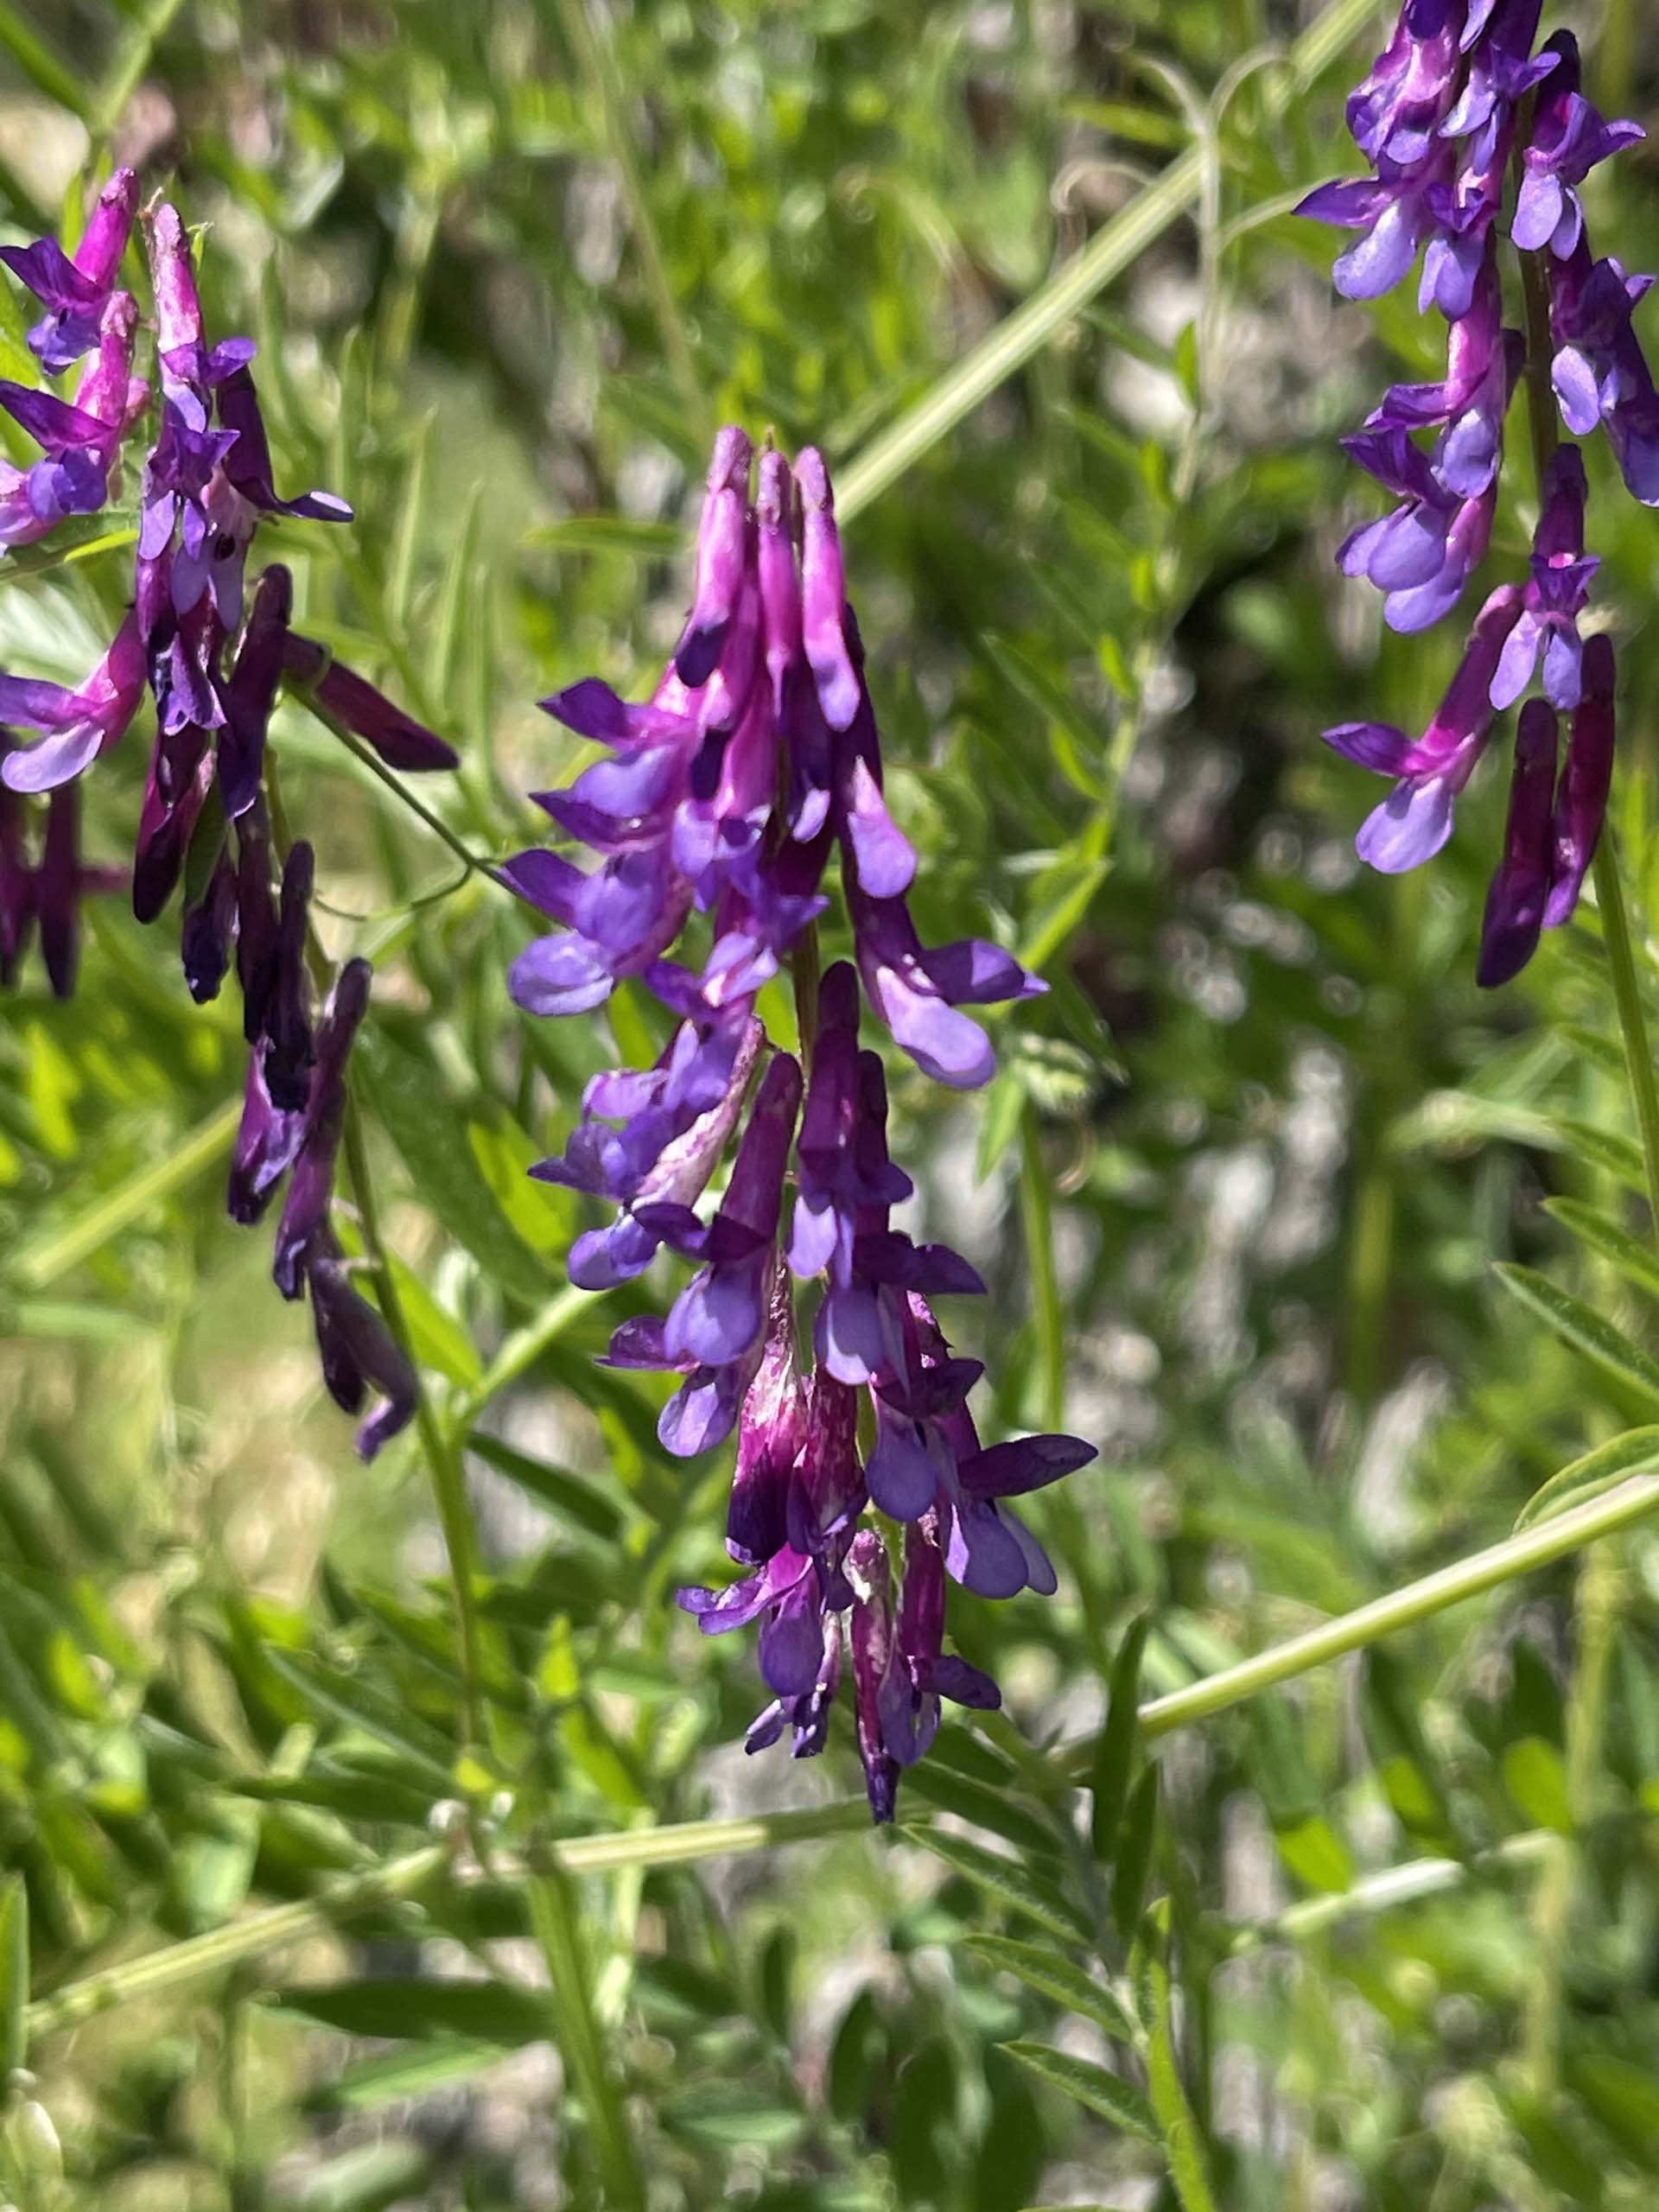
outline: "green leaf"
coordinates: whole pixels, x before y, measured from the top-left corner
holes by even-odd
[[[1185,2212],[1217,2212],[1209,2183],[1198,2129],[1183,2087],[1173,2043],[1168,1969],[1161,1945],[1154,1945],[1148,1961],[1148,1973],[1154,2001],[1147,2072],[1154,2110],[1160,2125],[1170,2176]]]
[[[907,1777],[906,1786],[914,1795],[1014,1845],[1018,1848],[1058,1862],[1063,1846],[1055,1830],[999,1790],[928,1759],[918,1764]]]
[[[912,1826],[906,1831],[957,1872],[988,1891],[1065,1941],[1076,1943],[1087,1941],[1087,1922],[1057,1888],[1032,1872],[1028,1867],[960,1838],[925,1826]]]
[[[468,1437],[467,1448],[563,1519],[603,1541],[615,1541],[625,1524],[622,1511],[581,1477],[543,1461],[477,1429]]]
[[[959,2139],[957,2069],[950,2047],[942,2037],[929,2041],[900,2067],[894,2083],[889,2153],[899,2203],[906,2205],[940,2202],[949,2192]]]
[[[454,2036],[511,2049],[550,2037],[552,2017],[546,1996],[490,1980],[451,1981],[410,1978],[390,1980],[360,1979],[333,1984],[294,1986],[282,1992],[276,2002],[282,2008],[347,2034],[408,2041]]]
[[[22,1874],[11,1873],[0,1879],[0,2097],[13,2071],[26,2065],[28,2052],[26,2018],[30,1970],[28,1891]]]
[[[306,2095],[306,2109],[314,2112],[374,2112],[391,2103],[431,2094],[499,2063],[499,2046],[493,2042],[436,2037],[423,2047],[379,2055],[347,2068],[333,2079],[317,2084]]]
[[[1613,1487],[1630,1475],[1659,1465],[1659,1426],[1644,1426],[1624,1432],[1558,1471],[1527,1502],[1515,1522],[1516,1534]]]
[[[592,1973],[575,1882],[561,1868],[549,1864],[537,1872],[528,1888],[531,1922],[548,1969],[560,2052],[578,2089],[608,2196],[619,2207],[644,2209],[646,2191],[638,2163],[634,2135],[626,2115],[594,2001]]]
[[[1161,2145],[1161,2134],[1154,2112],[1138,2091],[1104,2069],[1037,2042],[1020,2040],[1000,2046],[1005,2052],[1047,2082],[1126,2133],[1152,2145]]]
[[[503,1215],[468,1144],[457,1139],[450,1114],[436,1109],[435,1074],[422,1061],[377,1029],[365,1032],[359,1047],[365,1097],[389,1133],[410,1173],[415,1197],[478,1262],[486,1277],[531,1308],[543,1303],[551,1286],[548,1273]]]
[[[1137,2027],[1115,1995],[1063,1955],[1040,1945],[994,1936],[974,1934],[966,1938],[967,1948],[995,1970],[1011,1973],[1033,1988],[1071,2012],[1095,2021],[1109,2037],[1133,2043],[1138,2037]]]
[[[1151,1620],[1143,1611],[1125,1630],[1114,1658],[1105,1719],[1096,1745],[1091,1769],[1091,1839],[1096,1860],[1103,1866],[1112,1863],[1117,1853],[1119,1831],[1128,1796],[1136,1738],[1140,1673]]]
[[[611,553],[637,559],[672,557],[684,550],[687,534],[677,524],[608,515],[594,514],[569,517],[533,527],[524,534],[524,544],[563,553]]]
[[[1111,1908],[1114,1921],[1122,1942],[1128,1942],[1136,1924],[1151,1863],[1158,1808],[1159,1776],[1156,1765],[1148,1765],[1134,1786],[1125,1811],[1112,1881]]]
[[[1274,1829],[1274,1840],[1280,1854],[1288,1870],[1306,1886],[1328,1892],[1342,1893],[1352,1887],[1355,1872],[1351,1855],[1341,1837],[1325,1816],[1314,1814],[1298,1821]]]
[[[1541,1737],[1530,1734],[1505,1746],[1501,1763],[1504,1787],[1518,1811],[1530,1826],[1570,1836],[1574,1827],[1563,1757],[1555,1745]]]
[[[1494,1271],[1505,1288],[1552,1329],[1561,1339],[1618,1379],[1652,1398],[1659,1399],[1659,1363],[1592,1307],[1535,1271],[1508,1262],[1499,1262]]]
[[[1544,1211],[1611,1263],[1629,1281],[1649,1295],[1659,1298],[1659,1256],[1611,1215],[1576,1199],[1559,1198],[1544,1201]]]

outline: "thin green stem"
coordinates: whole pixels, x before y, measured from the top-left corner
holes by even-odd
[[[1153,1700],[1141,1709],[1141,1735],[1153,1738],[1210,1717],[1268,1689],[1430,1618],[1446,1609],[1551,1563],[1659,1510],[1659,1475],[1637,1476],[1618,1489],[1459,1561],[1186,1688]],[[1093,1753],[1092,1742],[1075,1753],[1075,1762],[1085,1764]]]
[[[817,1033],[819,991],[822,972],[821,946],[817,923],[809,923],[795,949],[791,962],[799,1054],[804,1065],[810,1064]]]
[[[560,2045],[581,2095],[608,2202],[627,2212],[640,2212],[645,2202],[645,2188],[594,2000],[591,1963],[587,1954],[577,1901],[569,1873],[550,1855],[541,1855],[528,1884],[531,1923],[548,1968],[551,1999],[558,2014]]]
[[[242,1111],[240,1100],[223,1105],[166,1154],[92,1205],[65,1230],[18,1249],[10,1261],[10,1272],[22,1287],[31,1292],[40,1291],[73,1268],[156,1204],[185,1186],[226,1154],[234,1137]]]
[[[1017,372],[1092,299],[1201,199],[1206,178],[1206,153],[1197,145],[1180,155],[1125,206],[1086,246],[941,378],[925,397],[873,440],[839,477],[836,509],[843,523],[877,498],[1005,380]],[[1273,84],[1263,102],[1271,118],[1344,51],[1351,39],[1376,13],[1375,0],[1334,0],[1292,46],[1285,71]]]
[[[233,1923],[77,1980],[28,2008],[25,2027],[30,2038],[62,2029],[128,2002],[183,1986],[395,1900],[416,1897],[451,1863],[450,1847],[439,1843],[331,1885],[309,1898],[262,1909]],[[559,1841],[548,1847],[558,1866],[569,1874],[682,1864],[858,1831],[868,1825],[868,1806],[862,1797],[836,1801],[822,1808],[740,1819],[684,1823]],[[523,1878],[523,1866],[503,1859],[491,1870],[498,1878]]]
[[[1411,1861],[1363,1879],[1346,1891],[1300,1900],[1268,1920],[1235,1929],[1228,1947],[1229,1956],[1241,1955],[1273,1943],[1307,1942],[1354,1919],[1367,1917],[1456,1891],[1475,1880],[1513,1871],[1533,1872],[1546,1865],[1559,1839],[1552,1830],[1531,1830],[1515,1835],[1467,1860],[1432,1857]]]

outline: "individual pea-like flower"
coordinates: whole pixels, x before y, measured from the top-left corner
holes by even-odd
[[[73,995],[79,949],[81,899],[86,893],[111,890],[121,881],[119,872],[85,864],[80,855],[79,795],[72,785],[52,791],[48,800],[37,864],[29,862],[26,803],[5,785],[0,784],[0,988],[10,988],[32,933],[38,928],[42,958],[54,995],[65,1000]]]
[[[1659,397],[1632,320],[1652,281],[1592,251],[1580,188],[1592,168],[1644,136],[1636,123],[1605,120],[1581,92],[1578,44],[1563,30],[1537,45],[1541,0],[1406,0],[1389,44],[1348,104],[1349,126],[1374,174],[1319,187],[1299,212],[1363,232],[1335,264],[1336,286],[1350,298],[1376,297],[1402,279],[1423,249],[1420,310],[1437,307],[1449,323],[1446,376],[1440,383],[1393,386],[1346,450],[1400,502],[1390,513],[1351,532],[1338,554],[1342,569],[1382,589],[1389,626],[1409,633],[1429,628],[1455,607],[1492,541],[1507,408],[1522,375],[1552,384],[1564,423],[1577,439],[1603,429],[1629,492],[1643,504],[1659,505]],[[1360,855],[1386,873],[1416,866],[1451,834],[1453,805],[1488,740],[1493,714],[1519,703],[1540,677],[1545,699],[1522,706],[1504,849],[1489,900],[1477,977],[1490,986],[1518,973],[1544,929],[1571,914],[1605,810],[1611,728],[1612,647],[1597,645],[1598,695],[1590,702],[1580,626],[1599,562],[1585,547],[1586,472],[1577,447],[1562,445],[1547,462],[1525,592],[1503,585],[1485,601],[1452,690],[1421,741],[1377,722],[1351,722],[1325,734],[1338,751],[1397,780],[1357,836]],[[1548,359],[1529,355],[1529,338],[1506,324],[1498,245],[1506,173],[1517,179],[1508,240],[1548,303]],[[1556,778],[1557,712],[1580,714],[1586,737]]]
[[[148,399],[148,385],[131,373],[138,311],[131,295],[121,290],[110,295],[101,315],[96,356],[79,381],[73,401],[0,378],[0,404],[42,448],[42,459],[24,468],[0,462],[0,546],[16,546],[36,542],[70,514],[93,514],[105,505],[120,441]]]
[[[72,781],[124,735],[142,701],[145,686],[145,658],[136,617],[127,615],[105,657],[79,686],[71,689],[53,683],[0,673],[0,724],[41,733],[41,742],[8,750],[0,764],[0,779],[14,791],[43,791]]]
[[[705,1635],[753,1626],[769,1701],[747,1734],[750,1751],[790,1737],[797,1758],[820,1751],[848,1656],[874,1815],[890,1819],[898,1775],[931,1740],[940,1696],[995,1705],[995,1685],[943,1649],[947,1580],[999,1596],[1054,1588],[1052,1570],[1006,1500],[1080,1467],[1093,1448],[1059,1436],[982,1448],[965,1402],[982,1364],[950,1355],[928,1300],[984,1292],[978,1274],[945,1244],[918,1243],[891,1219],[914,1186],[888,1153],[887,1069],[859,1033],[865,1006],[921,1072],[957,1089],[983,1084],[995,1066],[988,1036],[963,1007],[1034,996],[1044,985],[988,940],[925,945],[907,906],[919,863],[885,798],[880,741],[826,465],[810,448],[793,464],[729,427],[715,440],[697,537],[692,601],[671,658],[643,704],[588,677],[542,702],[563,726],[606,750],[568,789],[536,794],[556,828],[594,861],[537,847],[505,863],[512,888],[559,925],[518,955],[509,985],[531,1014],[583,1014],[633,978],[669,1009],[676,1027],[653,1066],[594,1077],[562,1154],[531,1171],[615,1210],[572,1245],[571,1281],[597,1290],[639,1278],[664,1249],[696,1269],[663,1315],[635,1314],[614,1331],[605,1358],[614,1366],[680,1376],[658,1427],[665,1449],[688,1458],[737,1435],[726,1541],[740,1579],[678,1593]],[[762,993],[830,908],[822,879],[837,855],[850,944],[818,977],[814,943],[798,973],[803,1053],[773,1048],[761,1022]],[[906,1567],[895,1622],[883,1538],[860,1519],[870,1509],[906,1524]],[[699,957],[671,957],[695,928]]]
[[[66,254],[58,240],[47,236],[25,247],[0,246],[0,257],[48,311],[28,333],[29,346],[49,375],[61,374],[98,342],[105,313],[111,296],[138,205],[137,178],[130,168],[118,169],[103,188],[86,229],[73,254]]]

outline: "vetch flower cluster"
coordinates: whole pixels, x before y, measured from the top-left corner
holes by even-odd
[[[81,866],[77,851],[79,779],[153,701],[156,726],[138,819],[130,881],[136,918],[154,920],[183,881],[181,949],[187,986],[198,1002],[215,998],[233,963],[242,995],[249,1070],[227,1203],[238,1222],[257,1220],[285,1175],[290,1179],[276,1238],[274,1279],[288,1298],[308,1292],[327,1389],[351,1412],[374,1389],[385,1400],[358,1435],[365,1458],[412,1416],[416,1377],[379,1318],[355,1290],[327,1217],[349,1047],[367,1002],[371,973],[360,960],[346,964],[319,1013],[306,957],[314,855],[304,841],[277,853],[266,797],[267,726],[284,679],[399,770],[451,768],[454,750],[291,626],[293,584],[285,567],[269,565],[246,590],[249,550],[261,522],[276,517],[344,523],[352,509],[325,491],[287,500],[277,493],[246,339],[207,342],[188,236],[176,209],[162,202],[145,215],[159,391],[132,373],[140,310],[118,278],[137,212],[137,181],[128,169],[111,179],[73,256],[50,238],[0,254],[47,310],[28,340],[45,371],[60,374],[90,354],[72,402],[0,380],[0,402],[43,449],[38,463],[0,474],[0,544],[40,539],[67,516],[97,512],[114,491],[124,443],[147,422],[132,601],[99,664],[74,688],[0,672],[0,982],[10,982],[31,927],[38,924],[51,983],[63,995],[73,987],[79,894],[124,879]],[[39,865],[29,865],[28,799],[48,797]]]
[[[1346,121],[1373,175],[1319,187],[1299,212],[1360,232],[1334,265],[1337,288],[1354,300],[1381,296],[1421,264],[1419,310],[1437,307],[1448,323],[1447,372],[1440,383],[1394,385],[1345,448],[1398,504],[1344,543],[1339,565],[1384,592],[1384,620],[1405,634],[1427,629],[1456,608],[1487,550],[1496,515],[1507,410],[1522,376],[1552,385],[1565,427],[1578,439],[1602,428],[1631,496],[1659,505],[1659,397],[1632,326],[1632,310],[1652,283],[1591,251],[1579,188],[1592,168],[1644,135],[1634,122],[1606,122],[1582,92],[1577,42],[1560,31],[1535,50],[1541,0],[1406,0],[1393,39],[1348,103]],[[1611,641],[1581,638],[1579,624],[1599,563],[1585,550],[1586,472],[1577,445],[1555,445],[1544,477],[1528,581],[1498,586],[1480,607],[1461,664],[1432,723],[1420,739],[1373,721],[1343,724],[1324,733],[1334,749],[1395,781],[1357,838],[1361,855],[1384,873],[1408,870],[1434,855],[1452,834],[1455,803],[1488,741],[1495,716],[1541,683],[1519,718],[1506,843],[1488,896],[1478,977],[1486,986],[1510,980],[1530,957],[1541,931],[1570,917],[1599,836],[1611,775],[1615,674]],[[1532,343],[1548,345],[1549,359],[1530,358],[1528,334],[1506,325],[1498,244],[1503,228],[1548,314],[1532,318]],[[1559,715],[1570,717],[1565,760],[1560,766]]]
[[[647,702],[633,706],[592,678],[542,702],[566,727],[610,748],[608,756],[537,802],[595,865],[538,847],[506,865],[514,888],[561,925],[520,955],[510,979],[518,1002],[533,1014],[581,1014],[636,976],[675,1016],[672,1039],[653,1068],[604,1073],[589,1085],[565,1153],[534,1172],[617,1209],[572,1247],[570,1279],[595,1290],[637,1277],[666,1246],[696,1270],[665,1315],[631,1319],[613,1337],[610,1363],[683,1377],[658,1425],[666,1449],[689,1458],[737,1435],[726,1546],[746,1574],[731,1586],[680,1593],[706,1633],[759,1624],[759,1665],[773,1699],[748,1732],[752,1751],[790,1732],[797,1757],[820,1751],[849,1641],[859,1738],[874,1817],[891,1818],[898,1776],[931,1741],[942,1698],[991,1707],[995,1684],[943,1647],[946,1578],[992,1598],[1056,1588],[1051,1563],[1008,1503],[1095,1457],[1077,1439],[1043,1435],[982,1447],[966,1403],[982,1363],[951,1356],[933,1301],[985,1289],[975,1269],[945,1245],[917,1243],[890,1218],[914,1186],[889,1155],[884,1062],[860,1037],[866,1005],[921,1069],[953,1087],[982,1084],[995,1067],[987,1035],[963,1007],[1026,997],[1044,987],[1003,950],[981,940],[924,946],[906,905],[918,861],[883,798],[880,747],[823,459],[809,448],[794,463],[728,427],[716,439],[697,543],[694,601],[677,650]],[[768,1044],[755,1000],[828,907],[822,876],[836,850],[854,953],[799,988],[807,1065]],[[887,1540],[861,1518],[870,1506],[905,1529],[897,1605]],[[712,1211],[695,1210],[741,1127],[728,1179]],[[668,957],[708,917],[700,962]],[[797,1303],[813,1307],[804,1344]]]

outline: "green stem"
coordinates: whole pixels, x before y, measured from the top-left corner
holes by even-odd
[[[1604,826],[1592,867],[1603,935],[1628,1071],[1642,1141],[1647,1192],[1655,1234],[1659,1236],[1659,1095],[1647,1032],[1620,873],[1611,827]]]
[[[559,2018],[559,2040],[582,2099],[608,2202],[629,2212],[644,2212],[645,2186],[594,2004],[591,1966],[586,1951],[577,1902],[569,1876],[556,1859],[541,1853],[528,1886],[531,1923],[548,1968],[551,1997]]]
[[[443,1871],[452,1857],[448,1844],[432,1846],[326,1887],[312,1897],[263,1909],[235,1922],[76,1981],[28,2007],[25,2027],[30,2037],[60,2030],[136,1999],[183,1986],[390,1902],[415,1896]],[[868,1806],[861,1796],[808,1810],[651,1827],[557,1842],[550,1847],[556,1864],[569,1874],[675,1865],[853,1832],[868,1825]],[[506,1861],[493,1869],[499,1878],[522,1874],[523,1869]]]
[[[979,404],[1036,353],[1099,292],[1199,200],[1206,181],[1206,155],[1196,145],[1179,156],[1126,205],[1078,254],[943,376],[927,394],[872,442],[838,478],[836,510],[843,524],[878,497]],[[1376,13],[1375,0],[1334,0],[1292,46],[1284,73],[1274,82],[1264,100],[1269,123],[1332,62]]]
[[[1268,1920],[1236,1929],[1228,1946],[1228,1956],[1239,1956],[1274,1942],[1305,1942],[1353,1919],[1378,1915],[1398,1907],[1455,1891],[1477,1878],[1509,1871],[1535,1871],[1547,1863],[1560,1838],[1551,1830],[1531,1830],[1515,1835],[1468,1860],[1433,1858],[1414,1860],[1364,1878],[1345,1891],[1301,1899]]]
[[[1151,1701],[1140,1711],[1141,1735],[1153,1738],[1201,1720],[1262,1692],[1429,1618],[1449,1607],[1554,1561],[1659,1510],[1659,1475],[1639,1476],[1600,1497],[1518,1534],[1194,1684]],[[1092,1743],[1076,1752],[1075,1762],[1085,1765],[1094,1751]]]
[[[158,1160],[97,1202],[65,1230],[15,1252],[9,1265],[16,1281],[29,1292],[39,1291],[73,1269],[151,1206],[181,1189],[221,1157],[234,1138],[243,1109],[239,1099],[220,1108]]]

